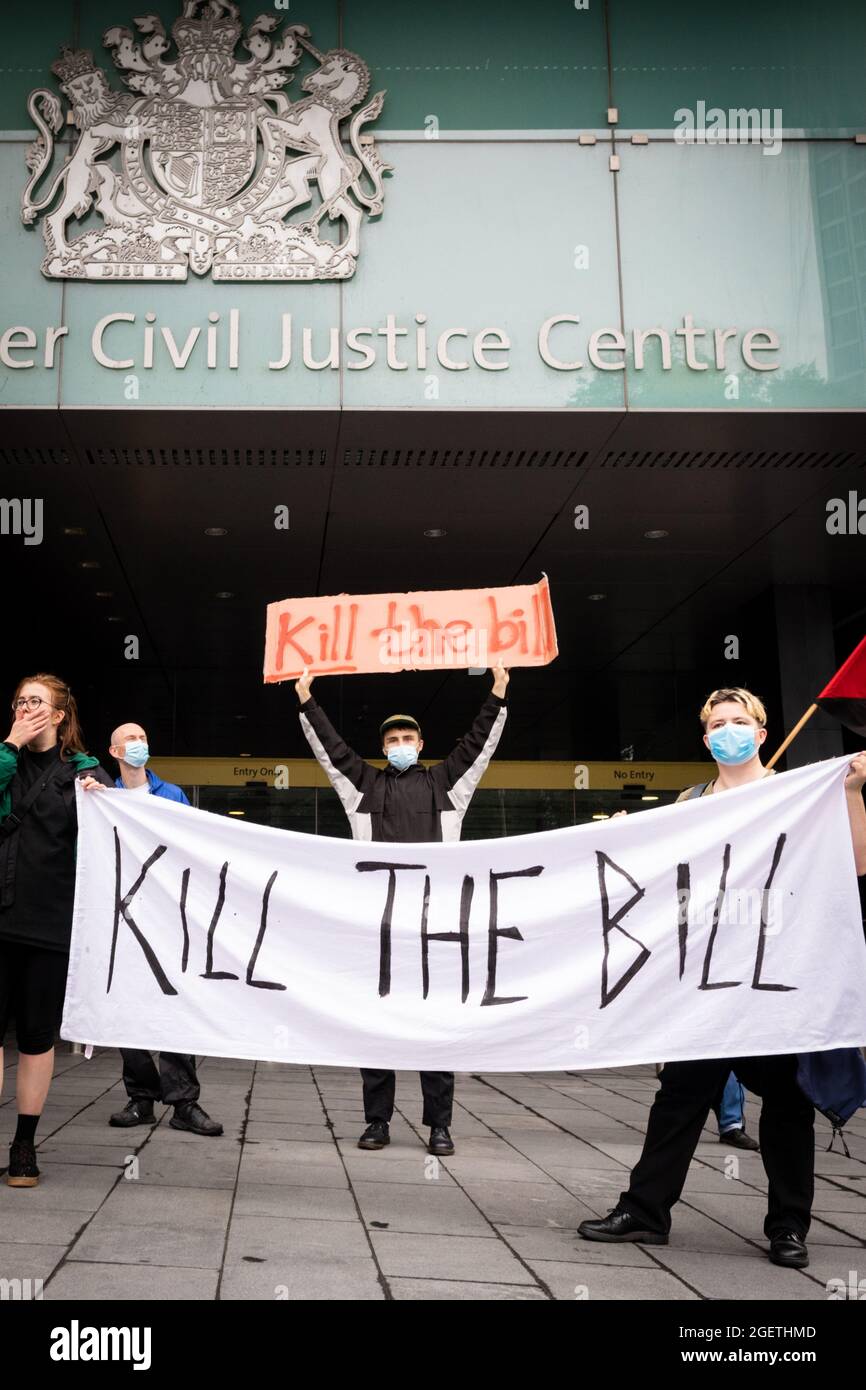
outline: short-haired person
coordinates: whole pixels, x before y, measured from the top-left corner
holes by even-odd
[[[301,705],[300,721],[305,736],[342,803],[355,839],[404,843],[459,840],[462,821],[476,788],[500,740],[507,715],[505,694],[510,676],[501,663],[493,668],[494,684],[469,732],[440,764],[428,768],[418,760],[424,745],[418,721],[408,714],[392,714],[381,723],[379,731],[386,768],[379,769],[366,762],[346,744],[310,693],[312,678],[306,668],[295,687]],[[389,1127],[395,1100],[395,1072],[362,1068],[366,1128],[357,1144],[361,1149],[380,1150],[390,1142]],[[430,1127],[429,1153],[451,1155],[455,1148],[450,1134],[454,1087],[453,1072],[424,1072],[420,1074],[424,1105],[422,1124]]]
[[[209,1137],[223,1134],[223,1126],[211,1118],[199,1104],[200,1089],[194,1056],[160,1051],[158,1073],[150,1052],[146,1050],[122,1048],[123,1080],[129,1100],[124,1109],[111,1115],[109,1123],[116,1128],[155,1123],[154,1101],[173,1107],[174,1113],[169,1123],[171,1127]],[[152,795],[189,806],[188,798],[180,787],[162,780],[151,770],[145,767],[150,755],[146,732],[138,723],[126,723],[113,730],[109,752],[118,763],[119,773],[114,786],[137,795]]]
[[[806,1244],[814,1192],[814,1108],[796,1084],[796,1054],[668,1062],[662,1070],[659,1089],[651,1107],[642,1154],[616,1207],[603,1219],[584,1221],[577,1230],[587,1240],[667,1245],[673,1205],[679,1200],[691,1160],[712,1105],[731,1070],[761,1097],[760,1149],[769,1184],[764,1232],[770,1243],[769,1260],[784,1267],[803,1268],[809,1263]],[[715,795],[772,775],[761,763],[760,752],[766,737],[766,714],[761,700],[743,688],[724,688],[710,694],[700,713],[705,743],[718,765],[718,776],[703,788],[702,795]],[[855,755],[844,783],[857,875],[866,874],[866,807],[862,798],[866,779],[866,752]]]
[[[19,682],[12,699],[13,723],[7,738],[0,745],[0,1087],[2,1083],[2,1043],[11,1013],[15,1016],[19,1057],[17,1075],[17,1127],[10,1151],[6,1182],[11,1187],[36,1187],[40,1174],[36,1161],[35,1135],[53,1074],[55,1032],[61,1020],[68,968],[74,895],[77,824],[75,781],[84,773],[91,784],[112,785],[108,773],[85,751],[76,703],[67,683],[44,671]]]

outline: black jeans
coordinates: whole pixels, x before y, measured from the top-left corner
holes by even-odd
[[[451,1123],[454,1089],[454,1074],[449,1072],[426,1072],[420,1072],[420,1077],[424,1103],[422,1124],[431,1127],[449,1127]],[[391,1071],[362,1069],[365,1118],[367,1124],[378,1121],[389,1123],[393,1114],[395,1094],[395,1073]]]
[[[759,1133],[762,1160],[769,1180],[768,1210],[764,1225],[765,1236],[787,1229],[807,1237],[814,1191],[814,1108],[796,1085],[796,1056],[783,1055],[667,1063],[661,1074],[661,1083],[651,1108],[642,1155],[631,1174],[629,1188],[621,1194],[619,1207],[634,1215],[646,1228],[667,1234],[671,1225],[671,1208],[680,1198],[690,1163],[710,1109],[732,1069],[746,1087],[763,1097]]]
[[[159,1053],[159,1073],[149,1051],[136,1049],[120,1049],[123,1060],[123,1081],[130,1100],[162,1101],[166,1106],[199,1101],[200,1091],[194,1056],[164,1052]]]

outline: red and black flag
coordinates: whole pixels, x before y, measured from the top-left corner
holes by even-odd
[[[816,702],[820,708],[833,716],[860,736],[866,737],[866,638],[864,638],[818,696]]]

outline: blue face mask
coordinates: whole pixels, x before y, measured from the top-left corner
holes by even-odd
[[[413,746],[401,746],[387,750],[387,757],[390,764],[399,772],[403,772],[418,762],[418,748]]]
[[[708,737],[709,750],[716,761],[726,765],[739,765],[748,761],[757,753],[758,745],[755,728],[727,723],[720,729],[714,730]]]
[[[146,742],[138,740],[131,740],[126,744],[124,756],[124,760],[129,766],[138,768],[144,766],[147,762],[149,758],[149,748]]]

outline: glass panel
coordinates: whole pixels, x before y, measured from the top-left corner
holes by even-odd
[[[860,0],[835,0],[831,7],[780,0],[728,0],[723,4],[683,7],[680,0],[609,0],[614,103],[619,107],[621,127],[631,130],[673,130],[677,108],[697,109],[699,100],[708,108],[781,108],[783,127],[811,134],[862,131],[866,118],[866,9]]]
[[[624,305],[627,329],[662,326],[670,333],[672,369],[664,370],[659,338],[647,338],[643,368],[636,368],[630,332],[627,372],[630,407],[719,408],[862,407],[866,401],[863,343],[866,332],[866,166],[861,148],[802,142],[785,144],[774,157],[755,146],[676,146],[624,147],[619,178]],[[771,328],[781,341],[778,351],[756,353],[758,362],[778,362],[776,371],[748,369],[743,356],[746,330]],[[709,364],[706,370],[686,366],[684,338],[674,333],[687,313],[705,334],[694,341],[695,360]],[[731,208],[748,209],[748,226],[731,221]],[[727,341],[719,343],[712,331],[737,326]]]
[[[587,339],[592,330],[619,324],[612,176],[608,170],[609,143],[583,148],[573,143],[489,143],[480,159],[478,144],[386,144],[382,153],[396,168],[387,194],[392,211],[365,230],[363,256],[356,276],[343,286],[345,325],[374,331],[364,342],[377,351],[373,365],[358,371],[359,355],[349,352],[343,385],[345,407],[379,405],[437,410],[446,407],[622,407],[624,372],[593,369],[586,358]],[[584,360],[580,370],[559,370],[546,365],[539,352],[538,331],[548,318],[579,314],[580,326],[564,323],[550,329],[549,350],[560,361]],[[509,364],[505,370],[483,368],[473,358],[473,341],[482,329],[503,329],[511,348],[485,353],[488,364]],[[397,339],[397,357],[408,370],[389,368],[379,330],[385,327],[384,311],[391,312],[405,335]],[[437,339],[446,329],[459,329],[469,335],[451,339],[444,350],[451,361],[469,364],[466,371],[443,367],[437,356]],[[427,367],[417,367],[415,314],[426,314]],[[556,212],[539,216],[537,195],[541,190]]]
[[[530,9],[520,0],[500,0],[494,5],[471,5],[462,0],[439,0],[437,4],[407,5],[405,0],[376,0],[375,4],[346,0],[342,42],[372,65],[375,90],[388,89],[381,123],[386,129],[425,130],[433,117],[442,130],[576,129],[604,126],[607,106],[607,64],[603,5],[597,2],[579,10],[568,0],[534,0]]]

